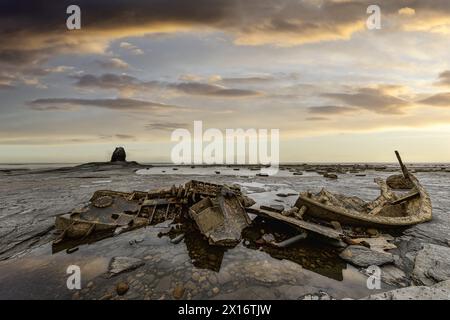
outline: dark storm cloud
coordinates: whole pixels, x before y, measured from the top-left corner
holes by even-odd
[[[399,114],[403,113],[403,109],[409,105],[409,102],[400,98],[387,94],[383,89],[377,88],[358,88],[355,92],[347,93],[327,93],[322,96],[333,99],[351,106],[371,111],[382,114]]]
[[[104,108],[114,110],[125,111],[160,110],[178,108],[178,107],[155,102],[132,99],[87,99],[65,98],[48,98],[44,99],[38,99],[28,102],[32,109],[40,111],[63,110],[69,110],[74,106],[84,106]]]
[[[274,0],[132,0],[125,1],[95,0],[63,0],[51,2],[40,0],[3,0],[0,6],[0,61],[16,64],[44,59],[53,53],[67,53],[88,51],[102,40],[108,41],[133,36],[170,33],[195,29],[202,31],[215,30],[227,32],[232,35],[237,43],[254,45],[265,44],[292,45],[320,41],[347,39],[355,32],[364,30],[367,17],[366,8],[374,2],[370,0],[337,1],[327,0],[320,1]],[[410,0],[402,1],[381,0],[376,3],[382,8],[383,17],[398,16],[398,10],[406,6],[414,8],[418,15],[423,14],[428,19],[449,15],[450,3],[445,0],[419,1]],[[67,31],[65,23],[67,17],[66,8],[73,3],[79,5],[82,13],[82,30]],[[426,23],[422,18],[420,28]]]
[[[108,73],[97,76],[89,74],[77,77],[74,77],[77,79],[76,86],[86,88],[115,89],[121,91],[144,91],[160,89],[167,90],[167,89],[190,95],[197,95],[223,97],[237,98],[257,96],[262,94],[260,92],[252,90],[229,88],[214,84],[195,82],[174,82],[176,83],[157,81],[143,81],[131,76],[112,74]]]
[[[450,107],[450,92],[446,92],[444,93],[439,93],[419,101],[419,103],[420,103],[433,106],[444,107]]]
[[[332,115],[337,114],[341,114],[353,112],[357,109],[351,107],[335,106],[319,106],[317,107],[309,107],[308,110],[309,113],[318,114],[330,114]]]
[[[48,62],[50,58],[63,54],[105,54],[112,41],[132,37],[148,37],[152,35],[163,35],[186,31],[205,32],[223,32],[231,36],[236,45],[262,45],[291,46],[324,41],[349,40],[355,32],[366,31],[367,7],[373,4],[373,0],[352,0],[344,1],[322,0],[189,0],[135,0],[121,1],[99,0],[79,0],[75,2],[68,0],[50,1],[38,0],[3,0],[0,4],[0,70],[6,70],[21,82],[43,87],[39,82],[41,75],[36,75],[34,81],[23,81],[27,69],[39,67]],[[446,17],[450,17],[450,0],[432,0],[428,1],[408,0],[402,1],[380,0],[376,3],[382,8],[383,20],[393,19],[392,23],[382,24],[385,29],[391,26],[395,30],[414,30],[440,32],[445,32],[446,27],[440,28]],[[74,3],[81,7],[81,30],[66,30],[66,8]],[[203,87],[206,94],[227,97],[252,96],[254,92]],[[397,11],[403,7],[413,8],[415,20],[406,25]],[[255,78],[251,79],[224,79],[222,84],[227,85],[233,81],[236,85],[264,80]],[[144,54],[142,50],[126,42],[121,42],[121,47],[137,54]],[[126,68],[125,64],[110,61],[102,64],[106,68]],[[200,89],[189,88],[189,92],[200,92]]]

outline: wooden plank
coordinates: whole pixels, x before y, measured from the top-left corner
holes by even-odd
[[[394,201],[390,202],[391,205],[394,205],[399,204],[406,201],[410,200],[416,197],[420,196],[420,195],[419,191],[416,191],[412,193],[409,193],[405,195]]]
[[[286,223],[294,227],[296,227],[306,231],[309,231],[314,233],[319,234],[328,238],[336,240],[341,240],[344,236],[344,234],[333,229],[328,227],[323,226],[313,223],[302,220],[300,220],[290,217],[274,212],[269,211],[260,209],[246,209],[251,213],[262,216],[274,219],[275,220]]]

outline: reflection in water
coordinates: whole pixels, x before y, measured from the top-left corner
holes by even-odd
[[[281,260],[285,259],[297,263],[306,269],[335,280],[339,281],[343,281],[343,272],[346,268],[346,263],[339,258],[337,250],[314,239],[308,239],[302,240],[288,247],[282,248],[274,247],[263,240],[263,236],[271,235],[277,242],[283,241],[299,233],[298,231],[284,224],[274,221],[267,222],[259,217],[255,218],[250,226],[243,230],[242,236],[244,244],[248,249],[261,250],[267,253],[272,257]],[[219,272],[220,270],[224,254],[229,248],[218,246],[210,245],[203,235],[199,232],[194,223],[188,219],[184,219],[183,223],[173,224],[168,227],[166,232],[160,232],[159,237],[166,236],[173,240],[184,233],[184,242],[192,263],[195,267]],[[78,241],[65,241],[52,246],[52,252],[53,254],[66,249],[69,254],[71,249],[80,245],[93,243],[111,236],[110,234],[99,235],[97,234]]]
[[[84,238],[80,239],[64,239],[63,241],[54,243],[53,241],[52,246],[52,254],[55,254],[61,251],[66,250],[67,253],[71,253],[71,249],[73,249],[81,245],[90,244],[94,243],[99,241],[113,236],[115,232],[104,232],[102,233],[96,233]]]
[[[262,237],[265,234],[272,234],[276,242],[285,240],[297,234],[297,231],[283,224],[273,221],[266,223],[259,217],[254,220],[252,224],[243,231],[243,242],[247,248],[255,250],[261,250],[267,253],[274,258],[281,260],[284,259],[297,263],[306,269],[335,280],[339,281],[343,281],[343,272],[346,268],[346,263],[339,258],[337,250],[317,241],[307,239],[294,244],[285,248],[278,248],[265,243]],[[174,226],[166,233],[159,236],[167,236],[172,240],[177,238],[180,234],[184,234],[184,242],[192,263],[195,267],[219,272],[222,262],[224,254],[228,249],[224,247],[210,245],[197,229],[191,221],[185,221],[184,223]]]
[[[306,239],[298,242],[288,247],[282,248],[277,248],[266,243],[261,237],[265,234],[271,234],[277,242],[285,240],[297,234],[296,230],[276,221],[270,221],[270,223],[263,222],[262,218],[256,218],[250,227],[246,228],[243,232],[244,242],[247,247],[256,250],[260,249],[275,258],[280,260],[285,259],[292,261],[299,264],[306,269],[335,280],[343,281],[343,270],[346,269],[346,263],[339,258],[337,250],[317,241]]]
[[[217,272],[219,272],[222,262],[224,254],[227,248],[219,246],[210,245],[203,235],[197,229],[192,221],[188,220],[181,224],[177,225],[171,228],[170,231],[164,234],[168,236],[172,240],[181,234],[184,234],[184,242],[192,263],[196,267],[202,269],[208,269]]]

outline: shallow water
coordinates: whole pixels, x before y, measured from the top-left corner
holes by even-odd
[[[323,290],[338,298],[349,297],[357,298],[373,293],[365,287],[366,277],[356,270],[339,259],[335,250],[325,245],[319,245],[311,241],[303,241],[285,250],[278,250],[255,243],[255,238],[259,238],[261,230],[270,231],[269,226],[261,222],[254,227],[244,232],[245,240],[235,248],[227,249],[209,246],[197,231],[186,235],[184,241],[178,244],[172,244],[168,236],[158,237],[158,232],[165,229],[158,226],[137,230],[92,244],[80,246],[78,250],[68,255],[65,250],[52,255],[50,245],[45,245],[20,258],[0,263],[0,299],[70,299],[74,293],[66,287],[67,277],[66,270],[69,265],[78,265],[81,269],[82,283],[82,298],[99,298],[109,292],[114,292],[115,285],[120,279],[129,283],[132,288],[126,298],[150,299],[171,298],[171,293],[175,285],[181,284],[189,289],[186,298],[200,299],[217,298],[269,298],[292,299],[304,294],[311,293]],[[137,257],[145,260],[147,264],[136,270],[107,280],[102,276],[107,270],[109,259],[115,256],[124,256]],[[246,288],[251,288],[251,293],[246,292]],[[94,285],[87,287],[92,280]]]

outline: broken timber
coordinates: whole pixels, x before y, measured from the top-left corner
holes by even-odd
[[[300,230],[305,231],[311,232],[319,235],[331,240],[337,245],[342,246],[342,240],[346,237],[343,233],[331,228],[320,225],[302,220],[299,220],[292,217],[285,216],[279,213],[274,212],[262,209],[255,209],[251,208],[246,211],[264,217],[286,223],[291,226]]]

